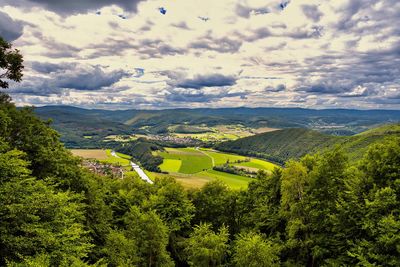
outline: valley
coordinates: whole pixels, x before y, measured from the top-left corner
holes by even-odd
[[[112,110],[86,109],[69,106],[46,106],[34,108],[35,113],[42,119],[52,121],[51,126],[61,134],[61,141],[69,148],[91,148],[108,147],[116,143],[132,141],[142,137],[162,142],[182,144],[186,146],[208,146],[223,141],[233,140],[279,129],[296,128],[310,129],[325,134],[337,136],[350,136],[378,126],[382,124],[393,123],[400,121],[400,110],[373,110],[327,109],[322,110],[295,108],[228,108],[214,109],[210,108],[194,109],[140,110]]]
[[[260,170],[270,173],[275,167],[282,166],[290,159],[298,159],[307,154],[320,153],[339,146],[349,155],[349,160],[353,162],[362,158],[369,145],[383,141],[387,137],[400,135],[399,123],[389,123],[400,118],[400,112],[339,110],[321,110],[318,117],[313,110],[295,110],[299,113],[293,114],[291,109],[221,109],[146,111],[127,110],[123,111],[87,110],[69,107],[46,107],[37,109],[43,116],[43,111],[51,111],[54,117],[53,127],[61,132],[61,138],[74,154],[86,159],[93,158],[101,162],[123,167],[125,173],[136,175],[129,163],[131,159],[143,168],[152,181],[166,176],[174,178],[187,188],[198,188],[213,180],[220,180],[233,189],[244,189]],[[117,151],[119,157],[114,157],[109,153],[113,150]],[[72,136],[68,125],[73,125],[74,129]],[[78,119],[82,115],[89,121]],[[384,122],[389,124],[379,125],[377,122]]]
[[[255,173],[261,170],[268,173],[278,166],[263,160],[255,159],[233,154],[223,153],[211,149],[195,148],[165,148],[164,151],[153,152],[154,154],[163,158],[163,162],[159,167],[163,173],[159,173],[148,171],[144,171],[152,180],[166,176],[170,176],[174,178],[187,188],[198,188],[213,180],[219,180],[225,183],[232,189],[244,189],[254,178],[247,174],[241,174],[241,175],[214,170],[213,168],[217,166],[227,165],[236,167],[237,169],[241,169],[249,173]],[[82,158],[86,160],[93,160],[122,167],[125,174],[136,176],[135,172],[133,172],[130,164],[131,156],[117,152],[118,157],[112,155],[112,151],[108,149],[107,150],[99,149],[72,149],[71,151],[74,155]]]

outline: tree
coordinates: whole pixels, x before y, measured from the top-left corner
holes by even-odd
[[[187,247],[186,245],[185,251],[187,254],[188,262],[190,266],[205,266],[203,267],[212,266],[221,266],[227,253],[228,247],[227,243],[229,235],[228,234],[228,230],[225,226],[221,227],[218,233],[213,232],[211,229],[211,225],[205,223],[199,225],[195,227],[194,232],[190,236],[187,242]]]
[[[222,181],[217,180],[207,183],[202,189],[194,191],[191,194],[192,201],[196,208],[195,212],[195,216],[193,220],[193,225],[198,225],[201,223],[210,223],[214,229],[219,229],[223,225],[228,225],[230,220],[229,217],[235,214],[230,212],[229,213],[231,205],[230,200],[231,193],[228,187]]]
[[[1,37],[0,38],[0,88],[9,88],[9,83],[5,80],[12,80],[18,82],[20,82],[23,76],[22,71],[24,67],[23,64],[23,57],[17,49],[12,49],[12,45],[6,41]]]
[[[339,212],[335,219],[338,225],[337,234],[339,238],[346,238],[348,242],[347,246],[342,249],[341,265],[376,266],[400,266],[400,171],[400,138],[389,139],[380,144],[377,144],[371,147],[364,158],[360,163],[358,170],[351,176],[346,179],[346,189],[341,198],[338,204]]]
[[[123,225],[119,229],[113,230],[109,233],[106,239],[106,243],[103,251],[109,263],[113,266],[173,266],[173,263],[166,249],[168,242],[168,236],[169,232],[168,228],[154,211],[145,212],[141,212],[138,207],[133,206],[123,219]]]
[[[257,174],[257,180],[250,182],[249,185],[248,190],[242,194],[243,209],[242,214],[245,226],[247,229],[252,230],[259,231],[269,237],[273,236],[281,232],[284,232],[284,221],[280,213],[281,197],[281,182],[282,170],[276,167],[270,175],[262,171]]]
[[[280,259],[279,255],[281,250],[279,245],[270,240],[265,240],[261,235],[254,233],[240,234],[235,242],[234,251],[233,262],[236,266],[240,267],[244,266],[249,267],[275,267],[280,266]]]
[[[34,257],[43,253],[47,255],[52,266],[69,265],[87,256],[91,246],[83,225],[84,218],[83,207],[81,203],[81,196],[70,192],[61,192],[44,181],[35,179],[27,168],[29,163],[24,159],[25,154],[17,150],[11,150],[0,155],[0,266],[7,261],[20,262],[26,260],[26,257]]]
[[[175,179],[170,177],[165,178],[156,180],[154,185],[155,187],[155,194],[151,195],[149,200],[148,207],[156,212],[160,217],[167,225],[172,232],[176,232],[181,230],[190,226],[190,222],[193,216],[194,209],[193,205],[188,198],[186,192],[182,186]]]

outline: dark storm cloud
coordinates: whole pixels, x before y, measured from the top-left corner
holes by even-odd
[[[0,37],[2,37],[7,41],[11,42],[17,39],[23,34],[23,30],[24,26],[22,22],[20,21],[13,20],[9,15],[0,11]]]
[[[319,22],[323,14],[320,10],[319,12],[318,6],[310,5],[303,5],[302,8],[303,13],[309,18],[315,22]]]
[[[5,2],[8,4],[24,8],[29,7],[40,5],[45,9],[53,11],[60,14],[67,15],[81,13],[85,13],[89,11],[94,11],[101,8],[105,6],[116,5],[122,8],[128,12],[136,12],[138,3],[144,0],[59,0],[26,0],[22,1],[20,0],[6,0]]]
[[[47,74],[47,77],[37,76],[33,75],[27,78],[20,84],[14,84],[11,89],[10,92],[14,94],[39,95],[43,95],[58,94],[62,93],[64,89],[70,89],[86,91],[95,91],[104,89],[112,86],[123,78],[132,75],[124,70],[107,70],[98,65],[90,66],[80,66],[76,64],[62,63],[58,64],[34,62],[29,64],[33,70],[41,74]]]
[[[185,79],[177,80],[179,81],[173,80],[170,84],[171,86],[180,88],[184,88],[188,89],[190,88],[195,89],[199,89],[207,87],[220,87],[231,86],[235,84],[236,84],[236,78],[232,76],[226,76],[219,74],[212,74],[210,75],[198,75],[196,76],[192,79]]]

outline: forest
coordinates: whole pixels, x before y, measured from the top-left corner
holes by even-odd
[[[246,190],[231,190],[219,181],[210,182],[200,189],[186,190],[172,178],[157,179],[153,185],[134,177],[116,179],[91,173],[80,166],[80,160],[72,155],[59,140],[61,136],[50,127],[50,122],[43,121],[35,115],[32,108],[17,108],[6,93],[0,93],[0,266],[246,266],[400,266],[400,136],[391,136],[370,146],[358,162],[349,162],[347,154],[338,145],[320,153],[306,155],[297,160],[289,160],[283,169],[276,168],[271,174],[259,172]],[[23,61],[2,41],[2,58],[7,67],[18,67]],[[21,80],[20,76],[10,76],[15,80]]]

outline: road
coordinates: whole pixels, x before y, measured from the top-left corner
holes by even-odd
[[[141,179],[146,181],[147,182],[151,184],[153,184],[153,181],[151,180],[150,179],[140,167],[140,166],[131,161],[131,163],[130,161],[132,167],[137,173],[141,178]]]
[[[153,184],[153,182],[145,173],[140,167],[140,166],[131,161],[130,162],[130,163],[134,171],[139,175],[141,179],[151,184]],[[111,155],[115,157],[119,158],[115,151],[111,151]]]

